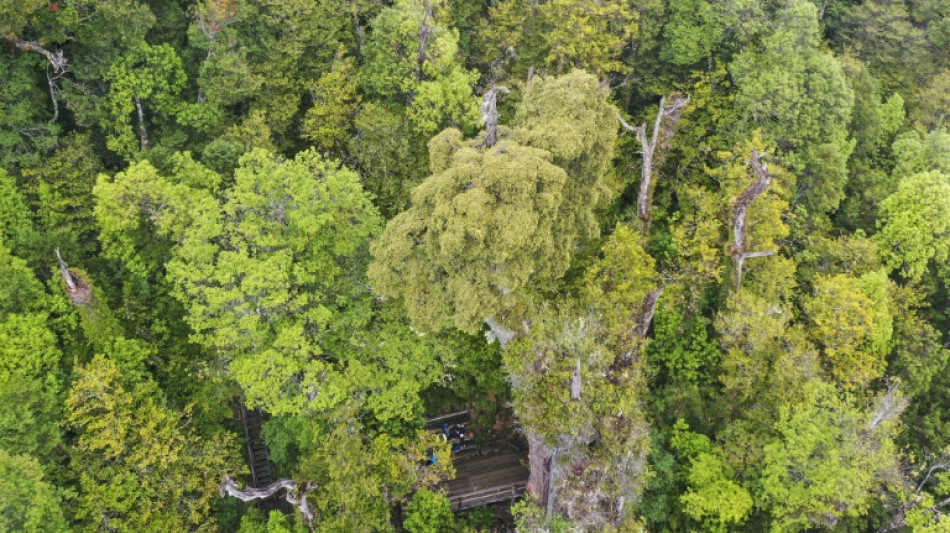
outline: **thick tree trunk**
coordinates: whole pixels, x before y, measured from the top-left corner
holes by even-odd
[[[499,114],[497,110],[497,93],[501,92],[506,94],[510,92],[506,87],[493,85],[483,96],[483,102],[481,107],[482,119],[486,129],[486,134],[484,142],[482,144],[485,148],[489,148],[493,146],[497,143],[497,130]]]
[[[529,448],[529,479],[527,485],[527,492],[533,497],[540,507],[544,508],[549,516],[553,512],[554,498],[553,490],[554,484],[552,479],[553,469],[556,459],[556,450],[547,443],[543,436],[527,431],[527,437]]]

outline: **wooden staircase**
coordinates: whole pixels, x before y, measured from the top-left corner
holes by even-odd
[[[248,409],[243,402],[240,403],[241,415],[244,426],[247,441],[248,461],[252,477],[252,484],[254,488],[263,488],[274,481],[272,468],[269,460],[267,448],[261,434],[263,419],[261,409]]]

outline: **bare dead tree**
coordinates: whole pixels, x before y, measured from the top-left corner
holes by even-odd
[[[149,141],[145,124],[145,118],[142,104],[140,98],[136,96],[135,100],[135,104],[137,112],[140,141],[140,146],[141,150],[147,150],[149,143]]]
[[[60,268],[61,274],[63,277],[68,289],[74,292],[77,288],[77,285],[70,272],[61,255],[59,247],[55,248],[55,254],[57,258]]]
[[[81,306],[88,304],[91,300],[92,296],[92,291],[86,282],[73,276],[62,257],[59,248],[55,248],[55,253],[64,282],[66,286],[65,291],[68,298],[72,301],[74,305]]]
[[[622,116],[618,115],[618,119],[623,127],[636,135],[641,144],[641,152],[643,159],[640,185],[637,200],[637,216],[647,222],[650,218],[650,192],[653,179],[653,171],[657,163],[670,148],[675,125],[691,97],[675,93],[670,96],[671,104],[666,106],[666,97],[661,98],[658,111],[653,126],[652,134],[648,136],[645,122],[639,126],[634,127],[625,121]]]
[[[922,492],[924,488],[930,481],[935,473],[950,470],[950,458],[943,455],[934,462],[928,469],[922,480],[917,484],[910,498],[898,507],[891,519],[886,525],[878,530],[878,533],[886,533],[892,531],[899,530],[907,526],[906,517],[907,513],[921,504],[924,500],[925,496]],[[950,498],[946,498],[926,509],[923,512],[930,514],[934,518],[938,518],[949,510],[950,502]]]
[[[220,487],[220,496],[230,495],[246,503],[252,501],[266,499],[282,490],[286,490],[284,499],[300,510],[308,526],[312,529],[315,518],[313,511],[309,508],[308,497],[309,493],[316,489],[317,485],[311,482],[300,484],[288,478],[280,479],[262,488],[254,488],[240,489],[230,475],[225,475]]]
[[[876,407],[869,422],[869,430],[873,431],[879,427],[882,423],[896,419],[905,410],[909,403],[905,396],[898,394],[898,381],[889,381],[886,393],[878,398],[876,402]]]
[[[48,86],[53,108],[53,116],[49,123],[54,123],[58,120],[59,112],[59,102],[58,95],[60,91],[59,83],[62,79],[67,70],[68,65],[68,61],[61,50],[51,51],[42,46],[42,43],[37,41],[24,41],[9,35],[5,38],[12,43],[18,49],[29,52],[36,53],[43,55],[49,63],[49,67],[46,72]]]
[[[768,188],[772,179],[765,162],[761,161],[760,156],[756,150],[752,148],[751,165],[757,177],[756,181],[746,188],[734,202],[733,211],[733,232],[732,257],[735,269],[735,285],[737,289],[741,286],[743,268],[745,259],[770,256],[777,250],[757,251],[747,251],[746,246],[747,233],[746,226],[746,218],[747,212],[753,201],[757,198]]]
[[[493,85],[483,96],[483,102],[480,109],[483,122],[486,128],[486,136],[481,146],[488,148],[494,146],[497,142],[497,130],[499,114],[497,110],[497,94],[500,92],[506,94],[510,92],[506,87]]]

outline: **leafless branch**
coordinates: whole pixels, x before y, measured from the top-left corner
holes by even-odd
[[[60,268],[61,273],[67,286],[70,291],[76,291],[77,286],[62,257],[58,246],[55,250],[55,254],[57,258]]]
[[[53,116],[49,123],[54,123],[58,120],[59,112],[59,103],[57,95],[60,91],[58,83],[66,72],[68,65],[68,61],[61,50],[51,51],[42,46],[42,43],[37,41],[24,41],[9,35],[4,37],[20,50],[41,54],[47,59],[52,70],[52,76],[48,68],[46,73],[49,91],[53,107]]]
[[[733,211],[733,249],[732,256],[735,267],[735,279],[736,289],[741,286],[743,268],[745,259],[768,256],[774,254],[775,250],[747,252],[746,247],[747,232],[746,227],[746,218],[747,212],[753,201],[761,195],[770,185],[772,178],[768,171],[767,164],[761,160],[760,156],[756,150],[752,148],[751,165],[757,177],[756,181],[746,188],[735,201]]]
[[[220,487],[221,496],[229,495],[245,502],[269,498],[281,490],[286,490],[285,499],[300,510],[308,525],[312,530],[314,519],[314,514],[310,508],[307,500],[309,493],[316,489],[318,485],[309,482],[302,485],[288,478],[280,479],[262,488],[254,488],[240,489],[230,475],[225,475]]]
[[[671,97],[671,104],[666,106],[666,97],[661,98],[651,135],[647,136],[646,122],[637,127],[629,125],[619,114],[618,118],[623,127],[637,136],[642,148],[641,152],[643,159],[640,185],[637,200],[637,216],[644,220],[650,220],[650,191],[652,183],[653,173],[656,163],[670,148],[675,125],[690,98],[679,93],[674,93]]]

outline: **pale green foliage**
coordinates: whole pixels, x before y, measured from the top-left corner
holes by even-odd
[[[65,533],[70,530],[64,517],[61,491],[44,479],[43,471],[37,461],[26,455],[14,455],[0,448],[0,494],[2,494],[2,512],[0,512],[0,533]]]
[[[68,395],[69,427],[78,433],[72,453],[72,468],[79,481],[78,507],[75,513],[78,531],[99,531],[106,527],[118,532],[156,532],[200,530],[214,528],[214,517],[209,512],[212,501],[217,498],[219,476],[231,466],[231,436],[221,433],[201,438],[188,428],[188,415],[165,408],[154,383],[144,382],[129,390],[124,387],[117,367],[105,357],[98,356],[84,368],[77,369],[77,378]]]
[[[832,378],[848,389],[865,386],[872,380],[883,374],[891,328],[890,316],[887,310],[887,290],[886,279],[879,276],[866,276],[859,279],[845,275],[819,276],[815,284],[815,295],[806,301],[803,306],[813,326],[810,330],[812,338],[822,346],[822,355]]]
[[[574,245],[582,245],[584,239],[598,237],[599,231],[594,215],[594,209],[603,203],[611,201],[619,191],[608,190],[605,177],[614,154],[614,145],[617,138],[617,110],[608,100],[608,93],[593,75],[580,69],[558,77],[535,77],[525,90],[523,99],[517,109],[513,125],[517,128],[516,139],[526,145],[543,149],[552,153],[554,164],[566,170],[569,179],[565,186],[561,212],[570,231],[578,233],[579,242]]]
[[[830,526],[843,517],[860,515],[866,511],[873,498],[873,490],[878,478],[894,467],[894,445],[889,439],[894,427],[890,424],[868,428],[869,419],[839,396],[832,386],[813,379],[804,388],[804,401],[781,406],[775,426],[779,439],[765,447],[765,462],[762,474],[762,501],[771,507],[773,532],[799,531],[807,527]]]
[[[724,466],[720,458],[710,453],[702,453],[691,460],[688,478],[689,490],[679,498],[685,507],[685,511],[693,518],[703,523],[704,529],[712,531],[726,531],[729,523],[741,523],[751,510],[753,506],[752,496],[742,487],[730,479],[724,470]]]
[[[940,172],[933,171],[913,175],[902,179],[895,193],[887,198],[881,205],[880,231],[875,238],[881,246],[882,257],[886,265],[893,269],[900,269],[901,274],[911,279],[921,279],[932,260],[945,275],[950,275],[946,266],[950,256],[950,177]]]
[[[459,144],[449,168],[428,178],[413,191],[413,206],[389,221],[382,238],[371,247],[376,261],[370,266],[369,275],[375,289],[386,297],[403,296],[409,317],[420,327],[437,331],[449,323],[464,331],[477,332],[483,320],[495,316],[515,303],[514,296],[534,281],[542,283],[556,279],[568,267],[567,235],[559,231],[558,213],[567,177],[564,171],[552,164],[550,153],[504,141],[506,148],[483,151]]]
[[[477,332],[483,319],[501,316],[515,307],[525,291],[552,284],[568,269],[572,250],[597,233],[593,212],[616,134],[615,115],[593,76],[577,71],[564,77],[534,80],[519,109],[515,139],[501,138],[498,145],[485,150],[473,141],[463,142],[460,133],[448,129],[430,143],[434,173],[413,191],[411,207],[390,221],[381,239],[371,248],[375,259],[368,272],[375,289],[386,297],[403,297],[409,316],[417,326],[436,331],[450,324],[467,332]]]

